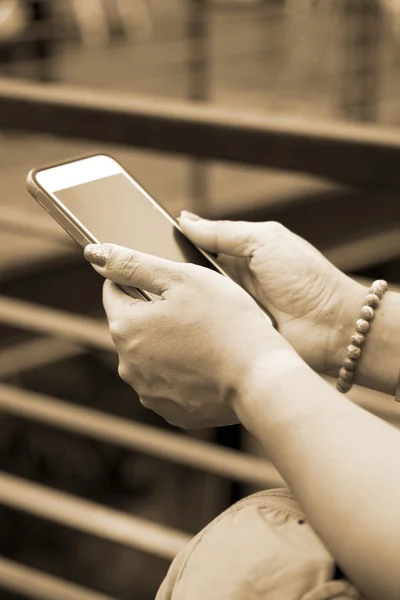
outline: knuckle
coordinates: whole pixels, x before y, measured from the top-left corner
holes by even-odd
[[[241,241],[241,245],[242,249],[246,254],[254,251],[258,247],[259,243],[260,234],[260,230],[257,223],[251,223],[244,221],[239,221],[238,223],[239,227],[238,231],[241,231],[242,236]]]
[[[127,383],[130,383],[131,379],[131,374],[128,366],[125,362],[120,360],[118,367],[118,374],[121,379]]]
[[[113,340],[116,345],[122,346],[126,349],[135,347],[139,340],[141,331],[146,327],[147,319],[145,319],[136,311],[133,312],[129,304],[126,311],[121,310],[121,314],[108,320],[110,334]]]
[[[125,337],[125,328],[121,321],[115,319],[109,322],[109,329],[111,337],[115,344],[119,344],[123,342]]]
[[[152,404],[150,398],[147,397],[143,395],[139,395],[139,399],[142,406],[147,409],[151,409]]]
[[[229,221],[218,220],[214,221],[212,226],[213,242],[215,248],[220,249],[222,245],[223,241],[222,231],[230,225],[232,223]]]
[[[122,263],[121,268],[121,274],[123,278],[129,281],[133,280],[136,272],[139,265],[138,259],[135,253],[131,253],[129,257]]]
[[[279,239],[286,235],[288,230],[283,224],[277,221],[269,221],[262,224],[263,233],[269,237],[270,239],[273,238]]]
[[[285,227],[280,222],[276,221],[271,221],[267,223],[267,225],[268,229],[273,233],[278,234],[282,234],[285,229]]]

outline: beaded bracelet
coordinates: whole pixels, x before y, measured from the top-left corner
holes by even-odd
[[[382,298],[388,287],[388,283],[384,280],[377,280],[371,286],[367,295],[365,304],[361,309],[359,318],[355,323],[355,332],[351,337],[351,344],[347,347],[346,356],[342,367],[339,372],[339,377],[337,383],[337,390],[343,393],[347,393],[352,387],[358,363],[362,353],[362,348],[365,341],[366,334],[369,332],[371,323],[374,317],[376,308],[378,307]]]

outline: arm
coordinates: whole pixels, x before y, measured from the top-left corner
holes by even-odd
[[[219,255],[219,260],[229,273],[275,316],[280,332],[307,364],[319,373],[336,377],[343,362],[346,348],[354,331],[354,324],[368,292],[368,288],[341,272],[307,242],[277,223],[272,222],[258,223],[219,221],[210,221],[185,213],[179,221],[184,232],[193,242],[206,250]],[[398,370],[400,366],[400,295],[389,291],[385,296],[379,308],[367,338],[356,381],[360,385],[391,394],[395,391]]]
[[[352,582],[369,598],[379,600],[395,600],[400,594],[400,560],[398,556],[400,545],[400,434],[396,429],[353,404],[319,377],[281,340],[279,349],[267,357],[265,363],[256,364],[243,384],[235,403],[235,411],[244,426],[263,443],[270,457],[300,503],[309,521]]]
[[[269,455],[298,499],[308,519],[350,579],[372,600],[393,600],[399,596],[400,584],[398,553],[400,546],[400,434],[396,429],[353,404],[321,379],[304,361],[281,335],[267,325],[262,312],[255,309],[253,300],[229,279],[200,267],[171,262],[116,246],[87,247],[85,255],[108,281],[104,288],[104,304],[113,338],[119,354],[119,373],[137,392],[143,404],[161,415],[172,424],[184,427],[215,426],[232,423],[237,417],[264,444]],[[124,294],[115,284],[145,289],[162,297],[162,301],[143,303]],[[300,343],[321,340],[320,329],[301,328]],[[301,301],[305,294],[303,278],[298,276],[301,286],[293,300]],[[297,318],[297,326],[305,324],[311,316]]]

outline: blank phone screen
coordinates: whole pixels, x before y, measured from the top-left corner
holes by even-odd
[[[52,192],[94,237],[102,243],[112,243],[166,259],[178,262],[188,262],[216,270],[218,269],[193,245],[189,242],[160,209],[157,204],[153,204],[140,188],[123,173],[118,173],[72,187]],[[269,315],[271,322],[276,326],[274,319]]]
[[[86,228],[93,235],[102,243],[112,243],[174,261],[183,262],[190,262],[211,268],[215,267],[181,234],[167,218],[143,193],[128,177],[121,173],[54,192],[55,195]]]

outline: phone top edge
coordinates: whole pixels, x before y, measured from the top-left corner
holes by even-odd
[[[90,177],[79,183],[87,183],[120,173],[126,176],[129,180],[154,206],[158,208],[177,230],[184,235],[178,221],[138,183],[120,163],[106,153],[96,153],[61,162],[45,167],[32,169],[28,174],[26,180],[26,187],[29,192],[55,219],[74,241],[83,249],[90,243],[100,243],[68,210],[54,195],[55,192],[73,187],[80,184],[75,182],[64,187],[58,185],[52,190],[45,189],[38,179],[38,174],[65,167],[86,161],[104,159],[111,164],[110,171],[100,177]],[[224,276],[230,277],[209,252],[195,246],[200,253],[209,261],[218,272]],[[253,297],[253,299],[263,312],[273,327],[278,330],[277,322],[270,312],[266,309]],[[153,299],[141,290],[140,295],[145,295],[147,300]],[[78,239],[76,234],[78,231]]]
[[[83,249],[89,244],[96,243],[100,243],[83,225],[79,220],[74,217],[62,203],[58,199],[54,194],[42,188],[40,184],[35,177],[35,171],[30,171],[27,176],[26,185],[27,190],[44,210],[53,217],[69,236]]]
[[[29,171],[28,176],[32,174],[34,178],[38,172],[43,171],[68,164],[88,159],[94,157],[99,156],[103,156],[108,158],[116,162],[114,158],[110,155],[104,152],[100,153],[92,153],[86,154],[88,153],[78,155],[73,158],[62,160],[42,166],[34,167]]]
[[[37,185],[35,177],[35,169],[31,169],[33,170],[30,170],[26,177],[25,184],[25,186],[28,192],[33,196],[34,196]]]
[[[37,170],[34,175],[37,182],[49,192],[56,192],[69,189],[96,180],[100,180],[121,173],[122,168],[116,160],[105,154],[97,154],[55,165]]]

